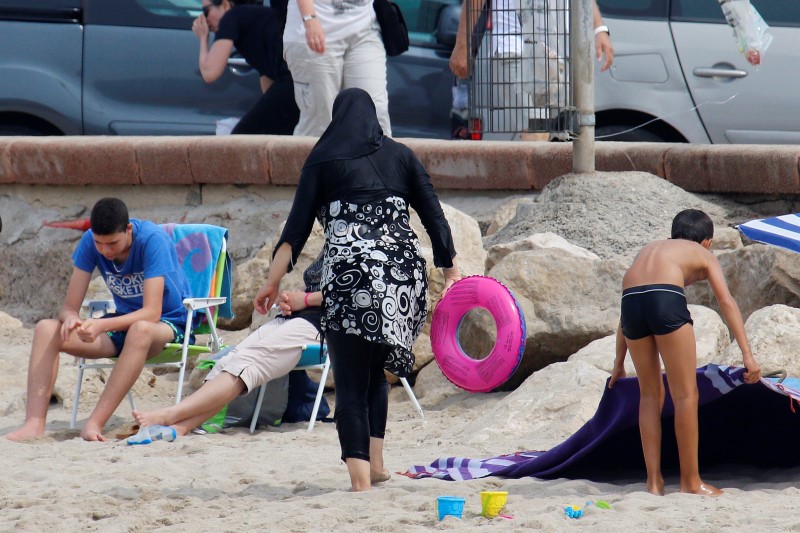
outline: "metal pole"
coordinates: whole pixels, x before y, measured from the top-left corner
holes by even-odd
[[[578,116],[578,134],[573,143],[573,173],[579,174],[586,173],[593,173],[595,169],[594,139],[595,131],[594,96],[594,58],[595,52],[593,18],[594,0],[570,0],[570,20],[571,78],[574,101]]]

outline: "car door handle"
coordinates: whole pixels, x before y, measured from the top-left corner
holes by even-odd
[[[742,78],[747,76],[748,72],[744,70],[731,68],[700,67],[698,67],[693,70],[693,74],[698,77],[711,78]]]
[[[231,57],[233,58],[228,58],[227,63],[229,66],[238,67],[247,67],[249,68],[250,66],[246,61],[245,59],[237,57]]]

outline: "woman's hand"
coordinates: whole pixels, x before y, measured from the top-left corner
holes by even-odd
[[[209,28],[204,15],[200,15],[193,21],[192,28],[193,33],[201,40],[207,40],[209,35]]]
[[[279,292],[279,286],[274,285],[267,281],[258,291],[253,301],[255,310],[263,315],[267,313],[274,303]]]
[[[325,53],[325,36],[323,28],[316,18],[312,18],[304,23],[306,39],[307,44],[311,50],[319,54]]]
[[[751,384],[755,383],[759,381],[761,377],[761,370],[759,366],[751,354],[743,357],[743,363],[747,370],[744,375],[745,383]]]
[[[454,261],[453,266],[448,268],[443,268],[443,271],[445,279],[445,284],[442,296],[444,296],[454,283],[458,281],[462,278],[460,271]]]
[[[281,314],[285,316],[290,316],[293,311],[298,311],[306,308],[305,301],[306,293],[301,291],[284,291],[280,293],[278,303]]]
[[[609,33],[605,32],[600,32],[595,36],[596,46],[596,52],[597,60],[600,61],[605,56],[600,70],[603,72],[607,70],[612,66],[614,57],[614,49],[612,45]]]

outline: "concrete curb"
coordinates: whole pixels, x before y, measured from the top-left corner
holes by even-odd
[[[0,184],[46,185],[162,185],[225,184],[296,185],[304,162],[317,139],[309,137],[273,136],[179,137],[68,137],[0,137]],[[597,142],[596,147],[596,166],[598,171],[644,171],[660,176],[688,191],[727,193],[800,193],[800,146],[705,145]],[[572,172],[572,143],[461,141],[398,139],[416,152],[438,189],[485,190],[540,190],[554,178]]]

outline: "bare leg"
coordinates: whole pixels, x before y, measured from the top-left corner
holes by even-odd
[[[637,374],[640,389],[639,422],[642,445],[647,474],[647,492],[658,495],[664,495],[664,483],[661,471],[661,414],[664,398],[664,388],[658,352],[654,338],[650,336],[642,339],[634,340],[626,339]]]
[[[138,423],[143,427],[154,425],[164,425],[173,426],[179,436],[183,436],[218,412],[225,405],[240,395],[245,389],[245,383],[238,377],[223,371],[213,379],[207,382],[197,391],[178,404],[147,412],[134,411],[133,414]]]
[[[354,492],[367,491],[371,489],[370,472],[370,462],[362,459],[352,458],[352,457],[345,460],[351,481],[351,491]]]
[[[7,440],[19,441],[42,436],[45,428],[47,412],[53,387],[57,376],[59,358],[62,342],[60,335],[61,323],[57,320],[42,320],[36,326],[32,343],[27,382],[26,418],[23,427],[6,435]]]
[[[383,449],[384,439],[380,438],[372,437],[370,439],[370,478],[371,484],[381,483],[388,480],[391,476],[388,470],[384,469],[383,454]]]
[[[166,343],[173,339],[174,334],[171,328],[165,324],[142,321],[135,323],[129,328],[123,348],[96,406],[81,431],[81,436],[88,441],[105,441],[102,432],[103,427],[131,388],[140,374],[147,358],[152,357],[160,353]]]
[[[694,332],[691,324],[686,324],[670,334],[656,337],[656,342],[664,360],[670,392],[675,408],[675,430],[679,455],[681,478],[681,492],[710,495],[719,495],[723,491],[702,482],[699,473],[698,444],[698,392],[696,378],[696,348]]]

